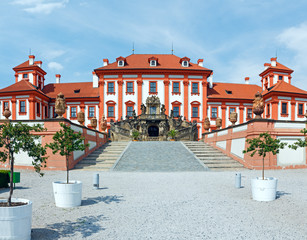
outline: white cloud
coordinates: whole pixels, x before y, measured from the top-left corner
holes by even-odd
[[[49,63],[48,64],[48,68],[51,70],[59,71],[63,69],[63,66],[59,63],[55,62],[51,62]]]
[[[67,52],[63,50],[55,50],[47,49],[43,49],[42,51],[42,55],[48,60],[52,60],[65,54]]]
[[[40,13],[49,14],[54,10],[56,9],[65,7],[69,0],[54,1],[42,0],[16,0],[12,3],[14,4],[23,6],[24,8],[23,10],[30,13]]]

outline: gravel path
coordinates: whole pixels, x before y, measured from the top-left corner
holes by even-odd
[[[65,180],[65,172],[59,171],[48,171],[42,179],[35,172],[21,171],[21,181],[14,192],[14,196],[33,200],[32,239],[129,239],[133,240],[156,239],[228,239],[276,239],[306,239],[307,233],[307,169],[304,170],[290,170],[266,171],[266,176],[276,176],[279,180],[278,190],[279,195],[278,199],[272,202],[259,202],[251,200],[250,179],[260,175],[260,171],[242,171],[242,182],[243,188],[239,189],[234,188],[235,172],[229,172],[139,172],[100,172],[100,190],[92,190],[92,178],[93,172],[74,170],[70,173],[72,179],[77,179],[83,181],[83,195],[82,206],[71,209],[63,209],[55,207],[52,190],[52,180]],[[8,197],[8,189],[0,189],[0,198]]]
[[[112,171],[127,171],[150,172],[166,172],[173,171],[171,172],[184,171],[206,171],[207,169],[194,156],[181,142],[169,142],[131,142],[128,149],[125,152],[114,169]]]

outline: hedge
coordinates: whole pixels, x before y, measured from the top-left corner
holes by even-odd
[[[0,170],[0,188],[6,188],[8,187],[9,179],[9,174],[10,170]]]

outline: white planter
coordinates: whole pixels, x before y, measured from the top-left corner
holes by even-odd
[[[66,208],[76,207],[81,205],[82,193],[82,182],[80,181],[76,181],[72,180],[71,182],[70,180],[68,185],[65,181],[59,181],[53,182],[53,190],[55,199],[55,203],[57,207],[61,207]]]
[[[251,180],[252,194],[254,200],[261,201],[272,201],[276,199],[277,183],[278,180],[275,178],[271,177],[269,178],[265,178],[263,181],[261,177],[257,177],[259,178],[253,179]]]
[[[20,206],[12,207],[0,207],[0,239],[6,239],[4,240],[11,239],[26,240],[31,239],[31,235],[32,213],[32,202],[26,199],[12,198],[12,202],[23,202],[28,204]],[[1,199],[0,202],[7,202],[7,199]]]

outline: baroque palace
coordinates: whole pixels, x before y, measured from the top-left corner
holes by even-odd
[[[67,110],[64,117],[77,124],[77,114],[81,111],[85,113],[85,126],[90,126],[90,120],[95,117],[99,122],[105,115],[110,130],[110,123],[115,122],[144,113],[141,108],[148,98],[153,96],[161,104],[166,115],[175,118],[182,117],[186,123],[193,122],[197,127],[198,139],[204,131],[205,118],[209,117],[211,130],[216,130],[216,118],[222,118],[222,128],[228,127],[231,123],[229,119],[231,113],[236,111],[238,118],[237,123],[243,123],[253,118],[253,101],[257,92],[262,93],[265,107],[262,117],[270,119],[281,120],[304,121],[307,101],[307,92],[296,87],[291,84],[291,75],[294,71],[278,62],[276,58],[271,58],[271,63],[264,63],[264,70],[260,74],[261,86],[249,84],[249,78],[245,77],[245,82],[241,84],[213,81],[213,71],[204,67],[203,59],[199,59],[196,63],[192,63],[188,57],[181,58],[171,54],[133,54],[126,57],[118,57],[115,62],[110,63],[108,59],[103,59],[103,65],[93,71],[93,80],[89,82],[77,82],[61,83],[61,74],[55,75],[55,83],[44,85],[46,73],[42,67],[42,61],[36,61],[34,56],[30,55],[28,60],[12,69],[15,71],[15,82],[9,86],[0,90],[0,106],[3,111],[7,107],[12,111],[11,120],[38,120],[56,117],[55,108],[56,97],[61,91],[66,99]],[[157,109],[149,108],[147,114],[155,114]]]

